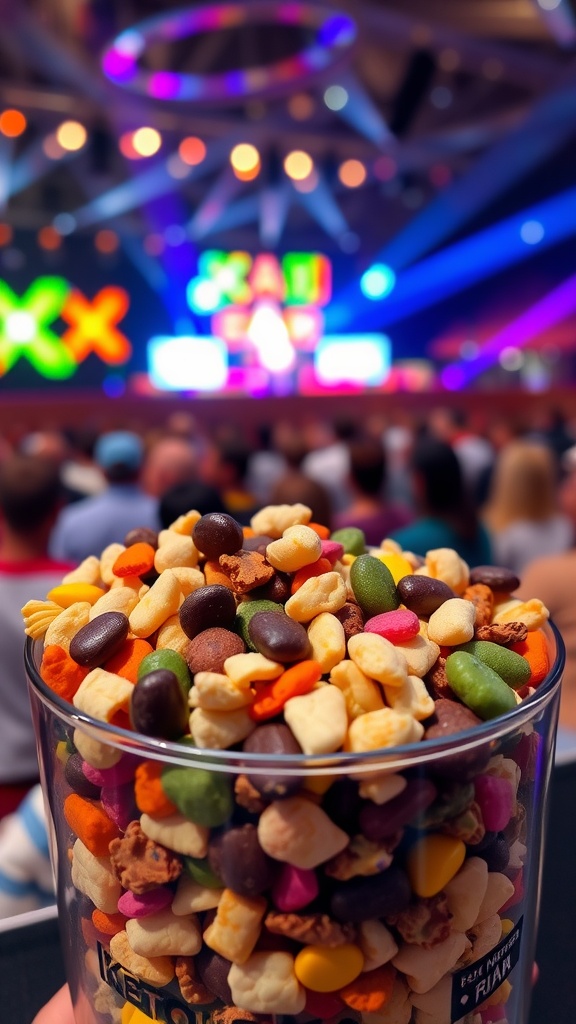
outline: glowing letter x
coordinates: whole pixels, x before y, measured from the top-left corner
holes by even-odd
[[[64,334],[62,339],[72,353],[77,362],[81,362],[93,351],[107,364],[118,364],[126,362],[130,357],[132,350],[129,340],[117,329],[116,324],[124,317],[129,305],[128,293],[120,287],[109,286],[102,289],[90,303],[79,291],[72,290],[62,310],[61,316],[71,326]]]
[[[61,379],[71,376],[77,366],[74,357],[50,329],[48,325],[58,317],[69,290],[69,285],[62,277],[39,277],[20,299],[4,281],[0,279],[0,375],[8,372],[21,356],[25,356],[37,372],[48,378]]]

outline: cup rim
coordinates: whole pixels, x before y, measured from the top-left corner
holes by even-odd
[[[78,728],[92,738],[128,753],[187,767],[198,767],[232,773],[265,774],[274,768],[288,775],[305,774],[315,776],[339,774],[359,774],[367,769],[393,771],[437,761],[451,754],[460,754],[475,750],[484,744],[497,741],[532,720],[547,706],[561,682],[566,656],[565,645],[561,634],[553,622],[549,619],[543,628],[550,645],[553,640],[554,660],[548,673],[532,694],[510,711],[500,716],[442,739],[429,739],[391,747],[359,752],[338,751],[326,754],[265,754],[226,749],[222,750],[198,748],[190,744],[151,737],[98,720],[77,709],[51,690],[40,676],[35,657],[42,642],[27,636],[24,648],[24,662],[29,684],[43,704],[71,727]]]

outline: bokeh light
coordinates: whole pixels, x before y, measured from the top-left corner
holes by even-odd
[[[287,154],[284,160],[283,166],[287,176],[296,181],[302,181],[307,178],[312,172],[314,168],[314,163],[309,154],[301,150],[294,150]]]
[[[377,300],[386,297],[394,288],[396,281],[396,275],[393,269],[388,265],[381,263],[376,263],[367,269],[362,276],[360,282],[360,286],[363,293],[368,299]]]
[[[79,122],[72,120],[68,120],[61,123],[56,132],[56,140],[63,150],[73,152],[80,150],[85,145],[87,138],[87,132],[84,126]]]
[[[0,223],[0,247],[6,246],[12,241],[13,237],[13,230],[10,224],[4,223]]]
[[[287,104],[287,108],[290,115],[295,121],[303,121],[307,120],[313,115],[315,107],[313,98],[308,93],[297,93],[290,97]]]
[[[324,93],[324,103],[329,109],[336,112],[342,110],[347,104],[349,97],[347,90],[342,85],[335,84],[328,87]]]
[[[53,133],[45,137],[42,144],[43,151],[48,158],[52,160],[57,160],[63,157],[66,151],[62,147],[58,141],[56,135]]]
[[[98,252],[104,255],[109,255],[117,251],[120,243],[117,233],[111,229],[99,229],[94,238],[94,245]]]
[[[241,180],[245,181],[249,181],[253,179],[258,175],[261,166],[260,161],[260,155],[256,147],[249,143],[240,143],[233,147],[230,154],[230,162],[235,176]]]
[[[527,220],[520,226],[520,235],[523,242],[529,245],[536,245],[544,238],[545,230],[541,222],[537,220]]]
[[[355,159],[348,159],[341,164],[338,169],[338,176],[341,183],[348,188],[355,188],[360,186],[365,182],[367,175],[366,167],[362,161]]]
[[[200,138],[193,136],[188,136],[181,140],[178,149],[179,156],[183,163],[189,166],[196,166],[203,162],[206,156],[206,145]]]
[[[396,176],[398,169],[397,162],[391,157],[387,155],[381,155],[374,161],[373,170],[374,176],[381,181],[390,181]]]
[[[134,131],[132,139],[133,146],[139,157],[146,158],[152,156],[160,149],[162,141],[160,133],[154,128],[147,126],[143,126]]]
[[[37,238],[38,245],[45,250],[52,251],[59,249],[62,243],[62,236],[52,225],[46,225],[38,231]]]
[[[165,248],[165,241],[161,234],[151,233],[146,235],[143,241],[143,247],[145,251],[149,256],[156,257],[162,254]]]
[[[5,136],[11,138],[17,137],[23,133],[27,126],[27,121],[25,115],[17,109],[10,108],[3,111],[0,115],[0,132]]]

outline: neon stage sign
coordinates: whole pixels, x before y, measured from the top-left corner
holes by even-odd
[[[0,280],[0,377],[6,375],[19,360],[26,359],[38,374],[48,379],[57,380],[71,378],[79,365],[92,352],[109,366],[126,363],[132,354],[132,347],[128,339],[117,327],[129,308],[129,294],[120,287],[108,286],[101,289],[91,301],[61,276],[38,277],[22,296],[17,296],[4,280]],[[67,325],[63,333],[57,335],[54,325],[59,318]]]
[[[325,336],[324,331],[324,311],[332,296],[332,273],[330,261],[325,255],[314,253],[289,253],[280,258],[267,252],[254,256],[242,251],[227,253],[220,250],[208,250],[200,256],[197,276],[188,283],[187,296],[190,307],[198,315],[210,318],[210,335],[171,338],[164,336],[151,339],[148,349],[150,380],[160,390],[241,392],[251,395],[355,391],[382,386],[390,371],[390,341],[384,334]]]

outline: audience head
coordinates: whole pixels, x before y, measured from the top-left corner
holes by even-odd
[[[312,521],[330,527],[332,514],[330,497],[328,491],[319,483],[307,477],[302,473],[295,471],[290,471],[278,480],[273,488],[270,498],[271,504],[294,504],[301,503],[312,509]]]
[[[381,441],[374,437],[365,437],[354,439],[348,442],[349,459],[349,481],[355,491],[361,494],[376,498],[381,496],[386,481],[386,461],[384,449]]]
[[[41,456],[16,454],[10,456],[0,463],[0,512],[4,530],[19,536],[33,535],[45,533],[47,537],[61,504],[62,493],[58,467],[56,463]]]
[[[467,500],[467,496],[459,460],[449,444],[434,437],[422,435],[416,440],[410,458],[410,462],[416,502],[422,511],[432,515],[442,516],[460,508]]]
[[[557,491],[558,469],[557,461],[552,451],[546,444],[521,440],[511,442],[500,451],[494,469],[485,516],[492,529],[502,529],[516,520],[543,521],[553,515],[557,507]]]
[[[144,454],[144,446],[140,436],[130,431],[112,431],[102,434],[97,440],[94,447],[94,460],[110,483],[127,483],[134,482],[138,479],[142,466]]]
[[[189,483],[195,476],[197,469],[197,463],[195,451],[190,442],[183,437],[171,436],[165,436],[157,439],[147,451],[143,466],[141,480],[143,488],[147,493],[158,498],[175,485]]]
[[[204,479],[218,489],[225,490],[243,486],[247,471],[251,450],[243,438],[227,435],[209,445],[206,451],[202,466]]]
[[[167,529],[179,516],[184,515],[189,511],[194,510],[203,515],[213,512],[227,513],[227,510],[221,499],[219,492],[208,484],[196,480],[186,483],[181,483],[172,487],[163,494],[159,503],[159,517],[163,529]]]

